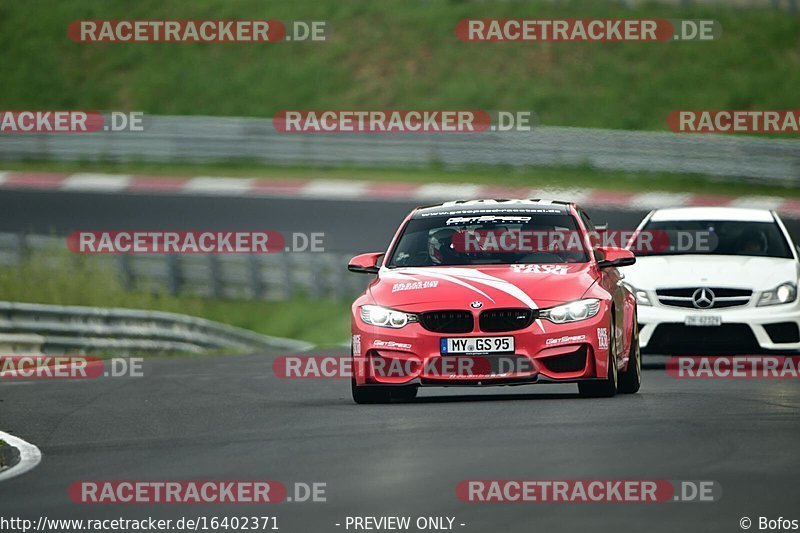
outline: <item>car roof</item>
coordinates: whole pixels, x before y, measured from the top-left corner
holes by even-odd
[[[775,221],[772,211],[765,209],[737,208],[725,207],[687,207],[685,208],[677,208],[659,209],[654,211],[650,219],[651,222],[670,221],[715,220],[758,222],[773,222]]]
[[[513,214],[526,213],[549,214],[569,214],[571,203],[556,200],[542,199],[476,199],[474,200],[459,200],[446,202],[439,204],[420,207],[414,211],[412,218],[424,218],[432,216],[467,215]]]

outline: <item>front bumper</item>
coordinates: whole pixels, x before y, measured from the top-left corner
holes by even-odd
[[[353,340],[354,376],[357,384],[444,386],[473,386],[525,384],[545,382],[565,383],[596,379],[607,376],[608,344],[599,340],[609,338],[607,313],[601,311],[597,316],[583,321],[566,324],[554,324],[544,320],[537,321],[527,328],[509,332],[484,332],[477,330],[467,333],[453,334],[428,331],[418,323],[411,323],[399,329],[383,328],[365,324],[354,316],[352,330]],[[482,337],[500,337],[514,336],[515,349],[513,353],[493,355],[441,355],[441,338]]]
[[[800,349],[800,302],[796,301],[792,303],[772,306],[756,307],[752,303],[742,307],[702,310],[671,307],[660,304],[653,306],[639,305],[638,312],[640,346],[643,352],[670,355],[695,355],[751,353],[757,352],[770,353],[797,353]],[[686,317],[716,315],[721,318],[722,326],[685,326]]]

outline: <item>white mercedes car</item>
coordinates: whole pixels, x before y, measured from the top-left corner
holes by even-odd
[[[798,250],[776,212],[760,209],[691,207],[654,210],[645,217],[636,231],[659,243],[669,242],[669,246],[636,246],[636,265],[625,270],[624,282],[635,296],[638,304],[639,341],[643,352],[668,355],[747,354],[776,353],[796,354],[800,352],[800,305],[797,288],[800,271]]]

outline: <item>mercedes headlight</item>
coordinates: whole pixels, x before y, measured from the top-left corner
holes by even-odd
[[[622,284],[633,294],[638,305],[648,306],[652,306],[652,303],[648,294],[647,291],[639,289],[627,283]]]
[[[397,328],[401,328],[410,322],[417,322],[416,315],[374,305],[365,305],[360,308],[360,315],[363,322],[370,325],[382,327]]]
[[[559,324],[563,323],[581,321],[595,316],[599,312],[600,306],[600,299],[583,299],[546,309],[541,309],[539,317]]]
[[[783,304],[793,302],[797,297],[797,287],[794,283],[788,282],[780,285],[771,290],[763,291],[760,296],[757,306],[765,306]]]

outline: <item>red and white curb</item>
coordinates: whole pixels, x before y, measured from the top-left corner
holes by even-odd
[[[20,454],[20,459],[17,464],[7,469],[0,472],[0,482],[23,474],[35,468],[41,461],[42,454],[38,447],[10,434],[0,431],[0,440],[4,441],[18,450]]]
[[[569,200],[585,206],[598,206],[632,210],[649,210],[655,208],[693,206],[720,206],[764,208],[773,209],[791,218],[800,218],[800,199],[788,199],[777,196],[748,196],[706,195],[652,191],[643,193],[613,191],[590,188],[530,188],[472,184],[380,182],[322,179],[271,179],[200,176],[188,178],[88,173],[67,174],[0,171],[0,189],[54,190],[83,192],[206,195],[236,197],[274,197],[331,200],[369,200],[430,202],[458,199],[483,198],[547,198]]]

